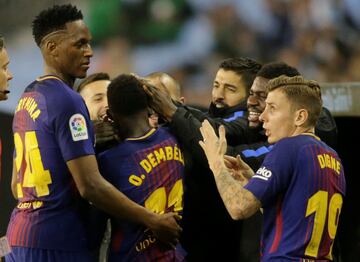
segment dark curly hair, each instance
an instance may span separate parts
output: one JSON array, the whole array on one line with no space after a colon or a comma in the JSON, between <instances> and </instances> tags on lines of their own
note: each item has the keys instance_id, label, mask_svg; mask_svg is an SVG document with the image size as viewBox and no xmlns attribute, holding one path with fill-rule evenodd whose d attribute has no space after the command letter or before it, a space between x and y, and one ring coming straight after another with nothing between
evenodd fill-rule
<instances>
[{"instance_id":1,"label":"dark curly hair","mask_svg":"<svg viewBox=\"0 0 360 262\"><path fill-rule=\"evenodd\" d=\"M107 94L110 113L114 116L118 115L121 116L130 116L142 111L147 110L148 104L147 96L143 88L143 84L135 76L126 74L122 74L112 80L108 88Z\"/></svg>"},{"instance_id":2,"label":"dark curly hair","mask_svg":"<svg viewBox=\"0 0 360 262\"><path fill-rule=\"evenodd\" d=\"M239 57L241 58L229 58L224 60L220 63L219 68L228 71L233 71L242 77L244 84L246 85L247 91L250 89L258 71L260 70L262 65L254 60L249 58L245 58Z\"/></svg>"},{"instance_id":3,"label":"dark curly hair","mask_svg":"<svg viewBox=\"0 0 360 262\"><path fill-rule=\"evenodd\" d=\"M65 29L66 23L71 22L78 20L82 20L83 16L81 11L77 9L77 7L70 4L66 5L55 5L52 7L42 11L39 15L38 14L32 23L32 33L34 38L37 45L40 46L41 42L44 37L50 33L58 30Z\"/></svg>"},{"instance_id":4,"label":"dark curly hair","mask_svg":"<svg viewBox=\"0 0 360 262\"><path fill-rule=\"evenodd\" d=\"M264 64L257 74L257 76L262 77L268 79L273 79L282 75L284 75L290 77L298 76L300 75L299 71L295 68L283 62L272 62L270 63Z\"/></svg>"}]
</instances>

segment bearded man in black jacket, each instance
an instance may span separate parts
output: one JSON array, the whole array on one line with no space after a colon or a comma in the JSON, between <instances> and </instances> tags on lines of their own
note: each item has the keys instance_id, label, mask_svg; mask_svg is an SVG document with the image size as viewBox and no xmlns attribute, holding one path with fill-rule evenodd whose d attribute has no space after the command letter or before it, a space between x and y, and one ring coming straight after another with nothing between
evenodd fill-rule
<instances>
[{"instance_id":1,"label":"bearded man in black jacket","mask_svg":"<svg viewBox=\"0 0 360 262\"><path fill-rule=\"evenodd\" d=\"M188 254L187 261L238 261L240 237L239 228L242 222L232 220L227 212L218 192L206 159L196 139L192 139L199 129L192 129L192 123L186 121L183 130L174 118L169 127L179 136L183 149L185 161L185 174L184 209L182 222L183 232L181 241ZM216 121L220 120L228 125L229 133L233 132L237 134L239 130L243 130L247 127L246 112L246 99L253 81L261 65L252 59L244 58L230 58L221 62L214 81L212 91L212 100L208 112L204 116ZM182 113L203 116L202 112L183 108L184 110L180 112L179 117L184 119ZM231 142L235 144L242 143L246 136L244 132L241 136L234 135ZM166 119L166 115L161 108L156 109L156 102L153 109L160 112ZM159 105L166 100L160 97ZM152 98L156 99L156 95Z\"/></svg>"}]
</instances>

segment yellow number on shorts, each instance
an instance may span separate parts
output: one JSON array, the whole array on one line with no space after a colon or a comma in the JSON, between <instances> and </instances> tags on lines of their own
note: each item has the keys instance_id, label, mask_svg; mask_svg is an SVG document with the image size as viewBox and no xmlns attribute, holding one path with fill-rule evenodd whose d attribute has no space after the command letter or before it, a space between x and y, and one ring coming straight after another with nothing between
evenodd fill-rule
<instances>
[{"instance_id":1,"label":"yellow number on shorts","mask_svg":"<svg viewBox=\"0 0 360 262\"><path fill-rule=\"evenodd\" d=\"M52 182L49 170L44 170L41 156L35 131L30 131L25 133L24 143L18 133L14 133L14 140L15 144L16 156L15 160L17 172L19 173L24 159L25 160L26 166L24 173L23 181L22 186L19 182L17 186L18 198L22 198L23 194L22 187L34 187L37 196L39 197L49 195L49 189L48 185L52 183ZM25 152L24 149L24 145L25 143ZM23 158L25 153L25 159Z\"/></svg>"},{"instance_id":2,"label":"yellow number on shorts","mask_svg":"<svg viewBox=\"0 0 360 262\"><path fill-rule=\"evenodd\" d=\"M173 210L177 212L182 210L182 204L183 188L182 179L179 179L174 185L171 190L170 190L168 199L167 199L165 187L161 187L155 190L147 199L144 204L146 208L154 212L159 214L163 214L165 212L166 208L166 201L167 203L167 207L171 207L174 206Z\"/></svg>"},{"instance_id":3,"label":"yellow number on shorts","mask_svg":"<svg viewBox=\"0 0 360 262\"><path fill-rule=\"evenodd\" d=\"M333 240L335 237L338 224L337 224L341 209L342 203L343 202L342 197L339 193L335 193L331 198L329 204L329 209L328 206L328 192L320 190L316 193L310 198L309 198L305 217L307 217L314 213L315 213L313 229L310 241L305 250L305 255L313 257L317 257L322 236L325 225L326 217L328 214L328 232L331 239ZM327 258L332 259L332 247L331 245Z\"/></svg>"}]
</instances>

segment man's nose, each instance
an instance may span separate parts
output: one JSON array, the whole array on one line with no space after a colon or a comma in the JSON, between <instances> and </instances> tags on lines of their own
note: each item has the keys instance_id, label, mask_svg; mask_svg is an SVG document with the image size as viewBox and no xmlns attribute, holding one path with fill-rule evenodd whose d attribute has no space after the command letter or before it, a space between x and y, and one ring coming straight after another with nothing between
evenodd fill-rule
<instances>
[{"instance_id":1,"label":"man's nose","mask_svg":"<svg viewBox=\"0 0 360 262\"><path fill-rule=\"evenodd\" d=\"M219 87L215 89L214 92L214 98L217 99L224 99L224 89L221 87Z\"/></svg>"},{"instance_id":2,"label":"man's nose","mask_svg":"<svg viewBox=\"0 0 360 262\"><path fill-rule=\"evenodd\" d=\"M8 72L8 81L13 79L13 76L11 72L9 70Z\"/></svg>"},{"instance_id":3,"label":"man's nose","mask_svg":"<svg viewBox=\"0 0 360 262\"><path fill-rule=\"evenodd\" d=\"M92 48L90 44L87 44L87 46L85 50L84 55L87 57L92 57L93 56L93 52Z\"/></svg>"},{"instance_id":4,"label":"man's nose","mask_svg":"<svg viewBox=\"0 0 360 262\"><path fill-rule=\"evenodd\" d=\"M249 95L247 100L247 104L253 106L258 105L258 99L255 98L254 95Z\"/></svg>"}]
</instances>

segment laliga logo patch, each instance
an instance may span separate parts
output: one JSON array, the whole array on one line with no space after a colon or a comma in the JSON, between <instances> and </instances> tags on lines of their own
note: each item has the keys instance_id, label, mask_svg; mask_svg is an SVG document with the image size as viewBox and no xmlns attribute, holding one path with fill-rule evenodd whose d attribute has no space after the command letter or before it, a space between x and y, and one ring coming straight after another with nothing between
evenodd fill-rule
<instances>
[{"instance_id":1,"label":"laliga logo patch","mask_svg":"<svg viewBox=\"0 0 360 262\"><path fill-rule=\"evenodd\" d=\"M77 141L84 140L88 139L88 133L85 119L83 115L79 114L75 114L70 118L69 123L69 125L72 136L73 141Z\"/></svg>"},{"instance_id":2,"label":"laliga logo patch","mask_svg":"<svg viewBox=\"0 0 360 262\"><path fill-rule=\"evenodd\" d=\"M257 170L256 175L252 176L255 178L258 178L266 181L272 176L272 172L264 167L262 167Z\"/></svg>"}]
</instances>

